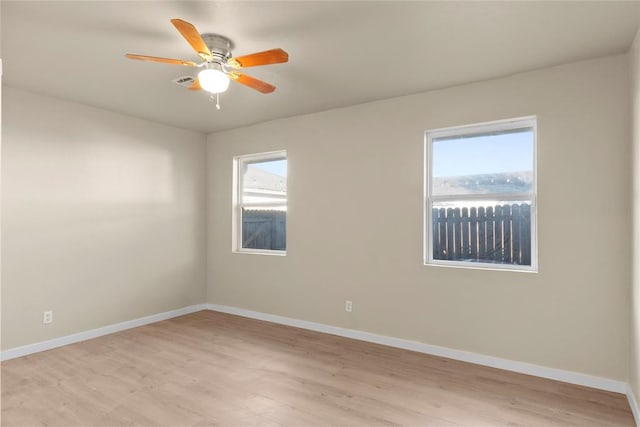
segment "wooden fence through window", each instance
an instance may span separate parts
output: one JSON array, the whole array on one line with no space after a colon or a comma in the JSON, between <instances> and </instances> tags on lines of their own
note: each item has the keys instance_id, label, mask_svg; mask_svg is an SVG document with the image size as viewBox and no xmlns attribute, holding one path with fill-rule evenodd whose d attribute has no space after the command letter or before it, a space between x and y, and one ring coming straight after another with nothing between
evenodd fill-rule
<instances>
[{"instance_id":1,"label":"wooden fence through window","mask_svg":"<svg viewBox=\"0 0 640 427\"><path fill-rule=\"evenodd\" d=\"M253 210L244 208L242 215L242 248L273 250L286 250L286 211L276 210Z\"/></svg>"},{"instance_id":2,"label":"wooden fence through window","mask_svg":"<svg viewBox=\"0 0 640 427\"><path fill-rule=\"evenodd\" d=\"M433 260L450 260L525 265L531 265L531 209L529 204L507 204L487 207L439 208L432 208L433 246Z\"/></svg>"}]
</instances>

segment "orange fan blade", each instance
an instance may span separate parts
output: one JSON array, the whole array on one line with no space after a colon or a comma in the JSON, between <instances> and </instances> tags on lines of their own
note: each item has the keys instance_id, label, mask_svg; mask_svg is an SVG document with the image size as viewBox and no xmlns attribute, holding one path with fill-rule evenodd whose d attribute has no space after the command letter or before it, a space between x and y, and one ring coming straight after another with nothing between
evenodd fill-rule
<instances>
[{"instance_id":1,"label":"orange fan blade","mask_svg":"<svg viewBox=\"0 0 640 427\"><path fill-rule=\"evenodd\" d=\"M243 56L229 59L227 64L235 68L243 68L264 65L288 62L288 53L279 48Z\"/></svg>"},{"instance_id":2,"label":"orange fan blade","mask_svg":"<svg viewBox=\"0 0 640 427\"><path fill-rule=\"evenodd\" d=\"M191 23L178 19L173 19L170 21L202 59L207 60L212 59L212 55L209 49L195 27Z\"/></svg>"},{"instance_id":3,"label":"orange fan blade","mask_svg":"<svg viewBox=\"0 0 640 427\"><path fill-rule=\"evenodd\" d=\"M231 79L239 83L252 88L260 92L265 94L273 92L275 90L275 86L245 74L239 73L231 72L227 74Z\"/></svg>"},{"instance_id":4,"label":"orange fan blade","mask_svg":"<svg viewBox=\"0 0 640 427\"><path fill-rule=\"evenodd\" d=\"M134 59L139 60L156 62L187 66L194 66L198 65L195 62L176 59L149 56L130 54L126 54L125 56L130 59Z\"/></svg>"},{"instance_id":5,"label":"orange fan blade","mask_svg":"<svg viewBox=\"0 0 640 427\"><path fill-rule=\"evenodd\" d=\"M199 82L198 78L197 77L191 85L190 85L188 89L192 91L202 90L202 88Z\"/></svg>"}]
</instances>

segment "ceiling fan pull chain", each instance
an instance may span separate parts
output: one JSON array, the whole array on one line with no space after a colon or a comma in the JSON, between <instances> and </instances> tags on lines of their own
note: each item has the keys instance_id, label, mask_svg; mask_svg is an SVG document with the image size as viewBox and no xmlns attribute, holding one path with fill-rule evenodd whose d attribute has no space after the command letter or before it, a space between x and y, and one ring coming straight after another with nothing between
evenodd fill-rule
<instances>
[{"instance_id":1,"label":"ceiling fan pull chain","mask_svg":"<svg viewBox=\"0 0 640 427\"><path fill-rule=\"evenodd\" d=\"M219 110L221 109L219 102L219 93L215 93L216 108ZM212 102L214 101L214 93L210 93L209 96L209 101Z\"/></svg>"}]
</instances>

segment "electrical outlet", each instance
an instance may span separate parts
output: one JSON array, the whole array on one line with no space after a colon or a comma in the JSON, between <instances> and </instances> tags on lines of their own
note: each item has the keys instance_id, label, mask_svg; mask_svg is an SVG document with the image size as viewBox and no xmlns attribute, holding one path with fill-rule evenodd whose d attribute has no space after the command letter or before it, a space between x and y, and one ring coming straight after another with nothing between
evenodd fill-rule
<instances>
[{"instance_id":1,"label":"electrical outlet","mask_svg":"<svg viewBox=\"0 0 640 427\"><path fill-rule=\"evenodd\" d=\"M53 312L51 311L46 311L44 312L43 313L43 324L49 324L53 322Z\"/></svg>"},{"instance_id":2,"label":"electrical outlet","mask_svg":"<svg viewBox=\"0 0 640 427\"><path fill-rule=\"evenodd\" d=\"M348 312L352 312L352 301L348 300L347 300L345 304L345 311Z\"/></svg>"}]
</instances>

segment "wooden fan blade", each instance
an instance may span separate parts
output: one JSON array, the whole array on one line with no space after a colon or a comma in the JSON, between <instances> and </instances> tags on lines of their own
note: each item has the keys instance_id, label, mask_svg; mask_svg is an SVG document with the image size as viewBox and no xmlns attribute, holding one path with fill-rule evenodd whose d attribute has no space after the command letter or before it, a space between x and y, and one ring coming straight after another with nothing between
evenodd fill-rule
<instances>
[{"instance_id":1,"label":"wooden fan blade","mask_svg":"<svg viewBox=\"0 0 640 427\"><path fill-rule=\"evenodd\" d=\"M191 23L178 19L173 19L170 21L202 59L207 60L212 59L212 55L209 49L195 27Z\"/></svg>"},{"instance_id":2,"label":"wooden fan blade","mask_svg":"<svg viewBox=\"0 0 640 427\"><path fill-rule=\"evenodd\" d=\"M199 82L198 78L197 77L191 85L190 85L188 89L192 91L202 90L202 88Z\"/></svg>"},{"instance_id":3,"label":"wooden fan blade","mask_svg":"<svg viewBox=\"0 0 640 427\"><path fill-rule=\"evenodd\" d=\"M141 55L131 54L126 54L125 56L130 59L134 59L139 60L156 62L187 66L194 66L198 65L195 62L176 59L157 57Z\"/></svg>"},{"instance_id":4,"label":"wooden fan blade","mask_svg":"<svg viewBox=\"0 0 640 427\"><path fill-rule=\"evenodd\" d=\"M243 68L264 65L288 62L288 53L278 47L277 49L270 50L234 58L230 58L227 64L235 68Z\"/></svg>"},{"instance_id":5,"label":"wooden fan blade","mask_svg":"<svg viewBox=\"0 0 640 427\"><path fill-rule=\"evenodd\" d=\"M239 73L231 72L227 74L231 79L239 83L254 89L260 92L265 94L273 92L276 89L275 86L245 74Z\"/></svg>"}]
</instances>

